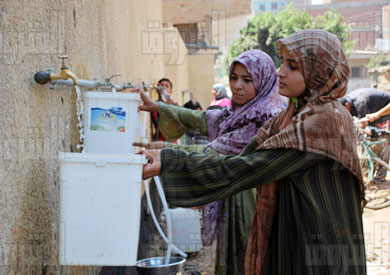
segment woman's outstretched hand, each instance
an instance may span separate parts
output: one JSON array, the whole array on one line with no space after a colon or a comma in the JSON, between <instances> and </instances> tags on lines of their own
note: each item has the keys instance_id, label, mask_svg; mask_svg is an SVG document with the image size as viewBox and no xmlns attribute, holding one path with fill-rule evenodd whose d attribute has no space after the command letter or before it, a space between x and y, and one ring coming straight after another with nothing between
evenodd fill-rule
<instances>
[{"instance_id":1,"label":"woman's outstretched hand","mask_svg":"<svg viewBox=\"0 0 390 275\"><path fill-rule=\"evenodd\" d=\"M143 172L142 177L143 179L147 179L151 177L159 175L161 172L161 166L160 151L162 150L145 150L141 152L145 156L148 161L148 163L143 166Z\"/></svg>"},{"instance_id":2,"label":"woman's outstretched hand","mask_svg":"<svg viewBox=\"0 0 390 275\"><path fill-rule=\"evenodd\" d=\"M164 149L169 144L168 142L160 141L156 141L152 142L149 142L151 143L145 142L136 142L132 143L133 146L142 147L149 150L152 149Z\"/></svg>"},{"instance_id":3,"label":"woman's outstretched hand","mask_svg":"<svg viewBox=\"0 0 390 275\"><path fill-rule=\"evenodd\" d=\"M134 87L129 90L133 93L139 93L142 101L143 101L143 105L138 107L138 111L158 112L160 111L160 107L158 103L152 100L144 91L142 87L138 86Z\"/></svg>"}]
</instances>

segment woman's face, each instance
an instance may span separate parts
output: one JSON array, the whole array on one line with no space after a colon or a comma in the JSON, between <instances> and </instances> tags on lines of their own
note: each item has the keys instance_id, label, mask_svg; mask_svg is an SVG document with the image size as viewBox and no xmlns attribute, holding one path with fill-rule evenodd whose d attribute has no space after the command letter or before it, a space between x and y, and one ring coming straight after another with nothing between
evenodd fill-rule
<instances>
[{"instance_id":1,"label":"woman's face","mask_svg":"<svg viewBox=\"0 0 390 275\"><path fill-rule=\"evenodd\" d=\"M232 98L237 105L243 105L255 97L255 90L254 83L252 79L245 66L239 63L236 63L230 77L229 83L232 93Z\"/></svg>"},{"instance_id":2,"label":"woman's face","mask_svg":"<svg viewBox=\"0 0 390 275\"><path fill-rule=\"evenodd\" d=\"M217 96L217 92L213 87L212 92L213 96L216 97Z\"/></svg>"},{"instance_id":3,"label":"woman's face","mask_svg":"<svg viewBox=\"0 0 390 275\"><path fill-rule=\"evenodd\" d=\"M282 65L279 70L277 74L279 78L279 94L288 97L296 97L302 94L306 87L302 73L299 68L297 63L284 47L283 47L281 55Z\"/></svg>"}]
</instances>

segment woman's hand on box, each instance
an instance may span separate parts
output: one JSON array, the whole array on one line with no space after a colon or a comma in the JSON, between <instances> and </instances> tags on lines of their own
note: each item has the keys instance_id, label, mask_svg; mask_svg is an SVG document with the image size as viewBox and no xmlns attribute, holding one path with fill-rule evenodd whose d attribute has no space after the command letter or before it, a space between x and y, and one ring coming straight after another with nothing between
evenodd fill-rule
<instances>
[{"instance_id":1,"label":"woman's hand on box","mask_svg":"<svg viewBox=\"0 0 390 275\"><path fill-rule=\"evenodd\" d=\"M138 107L138 111L158 112L160 111L160 107L158 103L152 100L145 92L141 86L137 86L129 90L133 93L139 93L142 101L143 101L143 105Z\"/></svg>"},{"instance_id":2,"label":"woman's hand on box","mask_svg":"<svg viewBox=\"0 0 390 275\"><path fill-rule=\"evenodd\" d=\"M145 150L141 152L145 156L148 161L148 163L143 166L143 176L142 174L143 179L147 179L158 175L161 173L161 163L160 154L161 150Z\"/></svg>"}]
</instances>

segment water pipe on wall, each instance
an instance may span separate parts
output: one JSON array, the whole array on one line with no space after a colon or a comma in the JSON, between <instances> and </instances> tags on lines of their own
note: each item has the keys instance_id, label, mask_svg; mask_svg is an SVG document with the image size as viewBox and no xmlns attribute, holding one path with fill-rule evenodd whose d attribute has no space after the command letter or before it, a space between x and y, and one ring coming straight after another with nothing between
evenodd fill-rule
<instances>
[{"instance_id":1,"label":"water pipe on wall","mask_svg":"<svg viewBox=\"0 0 390 275\"><path fill-rule=\"evenodd\" d=\"M80 87L94 89L98 88L109 89L114 89L118 91L133 88L135 85L128 83L121 85L113 83L109 81L102 82L97 80L98 79L90 80L78 79L78 86ZM64 79L52 80L49 79L49 75L51 74L49 69L49 71L44 71L36 73L34 77L35 81L39 84L43 85L48 83L54 86L58 85L73 86L74 86L74 83L72 79L62 80ZM43 78L45 82L40 82Z\"/></svg>"},{"instance_id":2,"label":"water pipe on wall","mask_svg":"<svg viewBox=\"0 0 390 275\"><path fill-rule=\"evenodd\" d=\"M34 80L39 84L44 85L48 83L53 85L59 85L72 86L77 85L81 87L94 89L92 88L105 88L109 89L122 90L134 87L134 84L128 83L121 85L116 84L111 82L111 78L117 75L114 75L107 79L103 82L96 79L92 80L88 80L80 79L72 72L70 70L65 64L65 60L69 57L65 55L63 56L58 56L62 61L61 71L60 74L54 74L54 69L51 68L46 71L42 71L38 72L34 75Z\"/></svg>"},{"instance_id":3,"label":"water pipe on wall","mask_svg":"<svg viewBox=\"0 0 390 275\"><path fill-rule=\"evenodd\" d=\"M69 57L65 55L62 56L58 56L58 58L62 59L62 63L61 70L60 74L54 74L53 71L55 70L50 70L50 69L46 72L39 72L34 75L34 78L36 82L42 85L47 83L51 81L62 80L67 80L69 79L72 84L72 86L74 85L78 85L79 81L76 75L72 72L70 70L65 64L65 60Z\"/></svg>"},{"instance_id":4,"label":"water pipe on wall","mask_svg":"<svg viewBox=\"0 0 390 275\"><path fill-rule=\"evenodd\" d=\"M77 85L84 88L95 89L99 88L102 89L112 89L114 92L132 88L136 86L130 82L122 84L122 85L111 82L112 77L119 75L113 75L110 77L105 79L105 81L99 81L96 79L91 80L79 79L65 64L65 60L69 57L65 55L63 56L58 56L62 61L61 71L60 74L54 74L54 70L55 69L51 68L46 71L41 71L34 74L34 79L37 83L41 85L50 84L54 87L58 85L72 86ZM154 83L152 85L144 84L143 82L142 87L147 90L150 89L157 89L161 91L162 96L165 102L170 97L163 87L159 86Z\"/></svg>"}]
</instances>

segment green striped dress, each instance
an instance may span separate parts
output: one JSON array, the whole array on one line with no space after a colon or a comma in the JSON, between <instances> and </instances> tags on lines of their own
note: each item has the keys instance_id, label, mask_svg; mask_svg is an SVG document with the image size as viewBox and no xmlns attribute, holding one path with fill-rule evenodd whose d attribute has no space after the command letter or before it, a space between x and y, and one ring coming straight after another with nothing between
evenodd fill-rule
<instances>
[{"instance_id":1,"label":"green striped dress","mask_svg":"<svg viewBox=\"0 0 390 275\"><path fill-rule=\"evenodd\" d=\"M279 186L279 200L270 241L271 256L268 266L268 274L316 274L366 274L366 265L359 187L357 180L351 173L336 161L320 155L295 150L277 149L257 151L257 142L255 138L239 156L208 156L198 153L189 153L181 150L165 149L161 151L162 166L161 171L165 193L169 204L178 206L187 207L202 205L213 201L222 200L241 191L276 181Z\"/></svg>"},{"instance_id":2,"label":"green striped dress","mask_svg":"<svg viewBox=\"0 0 390 275\"><path fill-rule=\"evenodd\" d=\"M251 223L257 204L255 189L249 189L224 199L223 231L222 236L218 236L217 243L216 267L215 272L218 275L238 275L243 274L244 264L246 249L249 237ZM169 141L173 141L182 136L188 129L195 129L203 135L208 135L206 112L202 111L194 111L179 107L160 103L160 130L164 137ZM182 149L188 152L193 152L206 153L210 156L222 156L222 155L206 145L171 145L172 148L178 149Z\"/></svg>"}]
</instances>

